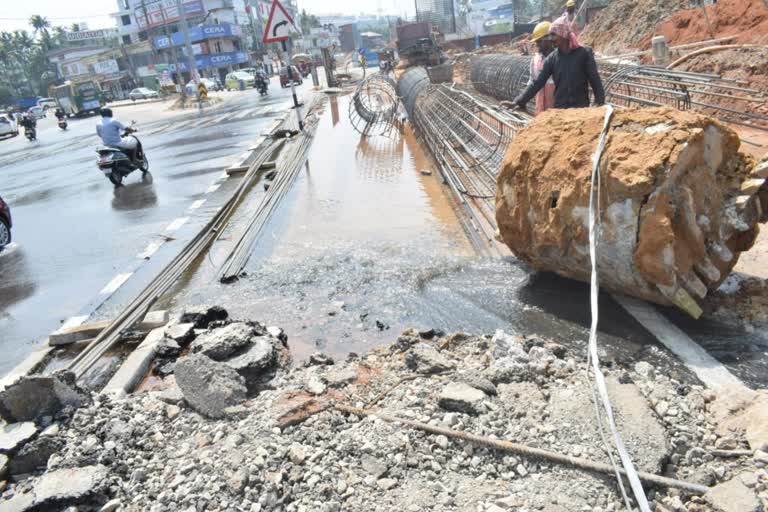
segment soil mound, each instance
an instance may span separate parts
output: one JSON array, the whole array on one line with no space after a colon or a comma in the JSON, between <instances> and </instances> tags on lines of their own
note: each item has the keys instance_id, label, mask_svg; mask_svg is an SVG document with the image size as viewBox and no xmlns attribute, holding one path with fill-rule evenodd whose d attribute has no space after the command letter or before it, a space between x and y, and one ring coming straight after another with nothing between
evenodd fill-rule
<instances>
[{"instance_id":1,"label":"soil mound","mask_svg":"<svg viewBox=\"0 0 768 512\"><path fill-rule=\"evenodd\" d=\"M721 0L716 3L688 9L681 10L665 20L653 30L648 32L639 42L640 48L650 48L652 36L661 35L666 37L668 44L672 46L701 41L712 38L719 38L731 36L739 36L727 44L768 44L768 6L761 0ZM706 17L702 10L706 8Z\"/></svg>"},{"instance_id":2,"label":"soil mound","mask_svg":"<svg viewBox=\"0 0 768 512\"><path fill-rule=\"evenodd\" d=\"M592 46L597 51L607 54L614 54L637 48L647 49L650 44L643 45L647 34L657 27L660 23L678 11L689 8L693 3L689 0L614 0L598 14L594 21L589 24L583 33L579 36L582 43Z\"/></svg>"}]
</instances>

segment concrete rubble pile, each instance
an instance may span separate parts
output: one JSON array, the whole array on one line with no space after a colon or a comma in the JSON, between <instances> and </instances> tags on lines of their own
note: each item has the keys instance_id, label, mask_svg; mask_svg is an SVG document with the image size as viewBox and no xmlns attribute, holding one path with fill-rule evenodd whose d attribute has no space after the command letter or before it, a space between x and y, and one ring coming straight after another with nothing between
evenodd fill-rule
<instances>
[{"instance_id":1,"label":"concrete rubble pile","mask_svg":"<svg viewBox=\"0 0 768 512\"><path fill-rule=\"evenodd\" d=\"M601 287L662 304L675 304L696 317L701 313L697 302L719 286L736 264L740 254L751 247L768 212L767 161L758 162L739 151L739 138L732 130L704 116L663 108L617 110L613 116L601 162L600 225L598 265ZM527 128L519 131L505 158L497 183L496 218L502 239L517 256L537 269L555 272L566 277L587 281L590 274L588 231L592 160L604 122L605 109L546 111Z\"/></svg>"},{"instance_id":2,"label":"concrete rubble pile","mask_svg":"<svg viewBox=\"0 0 768 512\"><path fill-rule=\"evenodd\" d=\"M586 362L570 349L536 336L439 334L435 331L406 331L391 345L337 362L323 354L312 355L304 366L289 368L277 361L257 391L248 391L244 376L219 368L232 358L222 352L254 344L254 323L236 322L211 328L196 339L197 353L180 356L173 375L165 376L162 387L119 398L101 394L75 411L70 406L51 416L3 432L3 449L12 454L47 436L57 448L40 467L25 474L9 474L0 485L0 511L58 510L75 504L77 510L166 511L410 511L616 511L624 508L613 477L471 445L453 436L435 436L370 417L364 419L335 409L334 404L373 408L392 415L466 433L518 442L568 455L607 462L585 380ZM704 496L682 490L647 487L654 510L746 512L768 504L768 438L756 425L729 423L726 430L716 420L721 399L684 373L663 374L645 361L623 365L615 361L606 371L620 429L639 469L712 487ZM222 380L212 390L240 388L230 396L234 404L213 415L197 403L202 388L181 383L187 365L199 369L198 377Z\"/></svg>"}]
</instances>

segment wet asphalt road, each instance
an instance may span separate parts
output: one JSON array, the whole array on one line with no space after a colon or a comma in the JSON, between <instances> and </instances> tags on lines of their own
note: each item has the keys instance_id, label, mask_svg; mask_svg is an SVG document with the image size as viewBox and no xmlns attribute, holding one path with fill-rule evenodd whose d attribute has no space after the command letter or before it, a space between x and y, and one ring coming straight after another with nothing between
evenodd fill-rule
<instances>
[{"instance_id":1,"label":"wet asphalt road","mask_svg":"<svg viewBox=\"0 0 768 512\"><path fill-rule=\"evenodd\" d=\"M115 117L125 122L136 119L140 137L150 161L151 183L142 182L140 173L132 173L117 192L96 167L94 150L99 142L94 132L98 118L72 119L66 132L57 129L54 117L39 121L37 142L29 142L22 136L0 141L0 194L10 205L14 219L13 244L0 254L0 375L6 373L67 318L88 313L106 299L113 309L139 291L155 269L169 259L182 247L183 239L214 212L224 199L223 172L291 103L290 89L283 91L274 79L268 96L262 99L255 90L220 94L224 101L200 112L163 111L165 105L160 103L114 108ZM138 256L153 245L165 244L148 263ZM114 289L126 273L137 274L113 294ZM305 82L299 92L310 86Z\"/></svg>"}]
</instances>

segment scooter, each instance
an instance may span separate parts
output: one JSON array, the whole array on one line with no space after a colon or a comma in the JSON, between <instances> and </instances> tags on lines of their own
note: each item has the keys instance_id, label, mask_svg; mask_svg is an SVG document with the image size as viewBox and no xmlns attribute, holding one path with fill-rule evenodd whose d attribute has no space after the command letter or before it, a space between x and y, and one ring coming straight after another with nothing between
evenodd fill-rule
<instances>
[{"instance_id":1,"label":"scooter","mask_svg":"<svg viewBox=\"0 0 768 512\"><path fill-rule=\"evenodd\" d=\"M29 127L25 127L25 137L30 141L35 141L36 139L36 129L35 127L27 126Z\"/></svg>"},{"instance_id":2,"label":"scooter","mask_svg":"<svg viewBox=\"0 0 768 512\"><path fill-rule=\"evenodd\" d=\"M268 94L268 89L267 82L264 80L259 80L257 83L257 88L261 96L264 96Z\"/></svg>"},{"instance_id":3,"label":"scooter","mask_svg":"<svg viewBox=\"0 0 768 512\"><path fill-rule=\"evenodd\" d=\"M132 151L119 148L104 146L99 146L96 150L99 156L97 163L98 167L110 181L117 187L122 186L122 179L137 169L142 171L142 179L147 179L149 167L147 158L141 143L137 137L133 135L137 130L132 127L135 123L133 123L125 131L122 136L134 138L136 142L136 147Z\"/></svg>"},{"instance_id":4,"label":"scooter","mask_svg":"<svg viewBox=\"0 0 768 512\"><path fill-rule=\"evenodd\" d=\"M62 130L66 130L68 125L66 120L63 116L62 118L58 119L57 123L58 127Z\"/></svg>"}]
</instances>

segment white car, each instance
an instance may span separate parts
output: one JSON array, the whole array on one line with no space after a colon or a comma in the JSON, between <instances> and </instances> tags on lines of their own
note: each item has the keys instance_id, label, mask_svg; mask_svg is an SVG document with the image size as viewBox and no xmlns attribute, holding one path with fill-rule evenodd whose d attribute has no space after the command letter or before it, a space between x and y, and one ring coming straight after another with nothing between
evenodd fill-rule
<instances>
[{"instance_id":1,"label":"white car","mask_svg":"<svg viewBox=\"0 0 768 512\"><path fill-rule=\"evenodd\" d=\"M140 99L144 99L159 98L158 92L147 88L141 87L132 90L129 94L129 98L133 101Z\"/></svg>"},{"instance_id":2,"label":"white car","mask_svg":"<svg viewBox=\"0 0 768 512\"><path fill-rule=\"evenodd\" d=\"M33 107L29 108L29 112L33 115L34 115L36 119L41 119L46 117L46 115L45 111L42 107L38 106Z\"/></svg>"},{"instance_id":3,"label":"white car","mask_svg":"<svg viewBox=\"0 0 768 512\"><path fill-rule=\"evenodd\" d=\"M215 91L221 90L223 87L218 82L213 79L209 78L201 78L200 82L204 84L206 88L209 93ZM186 90L188 95L197 94L197 86L194 81L190 81L186 86Z\"/></svg>"},{"instance_id":4,"label":"white car","mask_svg":"<svg viewBox=\"0 0 768 512\"><path fill-rule=\"evenodd\" d=\"M45 110L48 110L50 108L57 108L57 104L55 99L53 98L42 98L37 101L37 106L41 107Z\"/></svg>"},{"instance_id":5,"label":"white car","mask_svg":"<svg viewBox=\"0 0 768 512\"><path fill-rule=\"evenodd\" d=\"M7 114L0 114L0 137L11 136L15 136L19 134L17 123Z\"/></svg>"}]
</instances>

